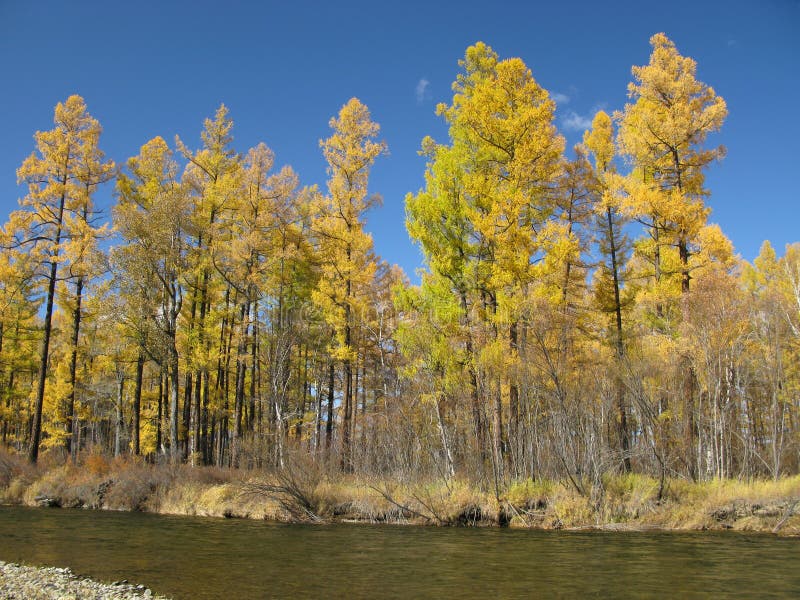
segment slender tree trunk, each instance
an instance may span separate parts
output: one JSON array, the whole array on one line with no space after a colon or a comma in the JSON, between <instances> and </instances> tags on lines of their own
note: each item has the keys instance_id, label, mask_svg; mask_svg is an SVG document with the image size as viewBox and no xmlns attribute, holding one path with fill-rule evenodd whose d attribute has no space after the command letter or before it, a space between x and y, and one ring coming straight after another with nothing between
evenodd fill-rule
<instances>
[{"instance_id":1,"label":"slender tree trunk","mask_svg":"<svg viewBox=\"0 0 800 600\"><path fill-rule=\"evenodd\" d=\"M200 382L195 382L193 374L189 369L188 363L187 368L184 378L184 396L181 414L184 437L181 441L181 452L184 459L188 456L188 442L187 435L191 428L191 410L194 385L200 386Z\"/></svg>"},{"instance_id":2,"label":"slender tree trunk","mask_svg":"<svg viewBox=\"0 0 800 600\"><path fill-rule=\"evenodd\" d=\"M65 428L65 443L67 454L72 457L74 463L77 458L76 433L73 426L75 415L76 393L77 382L76 377L79 335L81 320L81 314L82 294L84 282L83 277L79 276L76 282L75 305L73 313L72 333L70 353L69 382L69 388L70 390L66 409Z\"/></svg>"},{"instance_id":3,"label":"slender tree trunk","mask_svg":"<svg viewBox=\"0 0 800 600\"><path fill-rule=\"evenodd\" d=\"M520 467L523 461L522 445L520 442L520 420L519 397L519 389L517 383L517 376L515 368L511 374L509 388L509 432L511 452L510 451L512 471L515 476L519 476L520 472ZM512 358L516 364L519 360L518 335L518 323L515 321L511 323L509 330L509 344Z\"/></svg>"},{"instance_id":4,"label":"slender tree trunk","mask_svg":"<svg viewBox=\"0 0 800 600\"><path fill-rule=\"evenodd\" d=\"M332 440L334 413L334 394L335 374L334 365L330 361L329 368L328 394L327 401L326 439L325 445L329 454L330 451Z\"/></svg>"},{"instance_id":5,"label":"slender tree trunk","mask_svg":"<svg viewBox=\"0 0 800 600\"><path fill-rule=\"evenodd\" d=\"M193 394L193 386L194 382L192 372L188 364L185 375L184 398L182 415L184 432L188 435L191 430L191 410ZM192 292L191 308L187 335L192 336L196 324L196 318L198 302L198 291L195 286ZM188 439L184 439L183 450L184 457L188 456ZM195 385L199 386L201 382L197 381Z\"/></svg>"},{"instance_id":6,"label":"slender tree trunk","mask_svg":"<svg viewBox=\"0 0 800 600\"><path fill-rule=\"evenodd\" d=\"M178 354L174 338L171 341L169 361L169 368L170 420L170 454L172 462L175 463L179 461L181 455L181 451L179 446L178 427L178 407L179 385L179 367Z\"/></svg>"},{"instance_id":7,"label":"slender tree trunk","mask_svg":"<svg viewBox=\"0 0 800 600\"><path fill-rule=\"evenodd\" d=\"M295 426L295 437L299 446L301 440L305 414L308 389L307 374L308 346L305 347L305 353L304 355L302 345L297 349L301 364L298 365L298 379L302 381L302 391L298 417Z\"/></svg>"},{"instance_id":8,"label":"slender tree trunk","mask_svg":"<svg viewBox=\"0 0 800 600\"><path fill-rule=\"evenodd\" d=\"M135 385L132 412L132 453L137 456L140 454L140 420L143 374L145 359L142 349L140 348L136 364Z\"/></svg>"},{"instance_id":9,"label":"slender tree trunk","mask_svg":"<svg viewBox=\"0 0 800 600\"><path fill-rule=\"evenodd\" d=\"M218 464L224 464L226 461L226 449L228 452L228 464L232 464L230 453L233 446L232 436L233 436L230 425L230 383L231 364L233 352L233 338L236 326L235 317L234 313L228 324L225 358L223 393L223 415L221 419L219 436L220 438L218 454ZM226 297L226 314L229 306L229 299ZM234 379L234 388L236 382Z\"/></svg>"},{"instance_id":10,"label":"slender tree trunk","mask_svg":"<svg viewBox=\"0 0 800 600\"><path fill-rule=\"evenodd\" d=\"M59 204L58 215L56 223L56 233L53 248L53 256L50 265L44 322L43 335L40 358L37 390L31 428L30 445L28 455L29 463L37 464L41 432L41 425L43 405L48 367L50 340L52 328L52 320L58 265L59 248L61 241L64 210L66 194L62 193ZM62 186L66 185L66 175L62 181Z\"/></svg>"},{"instance_id":11,"label":"slender tree trunk","mask_svg":"<svg viewBox=\"0 0 800 600\"><path fill-rule=\"evenodd\" d=\"M690 275L688 262L689 260L689 252L686 240L681 236L678 245L679 253L679 257L681 265L681 290L684 295L690 291Z\"/></svg>"},{"instance_id":12,"label":"slender tree trunk","mask_svg":"<svg viewBox=\"0 0 800 600\"><path fill-rule=\"evenodd\" d=\"M508 441L503 419L501 378L497 377L493 384L491 407L492 416L493 450L495 469L498 481L505 481L505 469L508 452ZM496 295L490 294L488 300L492 314L496 317L497 309ZM498 340L498 334L497 325L492 326L494 340Z\"/></svg>"},{"instance_id":13,"label":"slender tree trunk","mask_svg":"<svg viewBox=\"0 0 800 600\"><path fill-rule=\"evenodd\" d=\"M7 440L9 424L9 419L11 415L11 402L10 400L12 391L10 387L3 390L3 396L5 396L5 403L4 401L5 409L2 424L2 442L3 446L7 446ZM0 321L0 354L2 353L4 324Z\"/></svg>"},{"instance_id":14,"label":"slender tree trunk","mask_svg":"<svg viewBox=\"0 0 800 600\"><path fill-rule=\"evenodd\" d=\"M322 396L319 384L318 386L319 381L315 381L315 399L316 397L315 413L314 448L315 457L319 452L321 447L321 435L322 413Z\"/></svg>"},{"instance_id":15,"label":"slender tree trunk","mask_svg":"<svg viewBox=\"0 0 800 600\"><path fill-rule=\"evenodd\" d=\"M606 212L606 218L608 229L614 297L615 323L615 344L617 359L615 378L617 418L617 431L624 472L631 473L631 465L629 445L629 437L627 421L627 411L625 403L625 389L620 370L621 370L625 354L623 334L622 313L619 271L617 259L617 247L612 208L608 206Z\"/></svg>"},{"instance_id":16,"label":"slender tree trunk","mask_svg":"<svg viewBox=\"0 0 800 600\"><path fill-rule=\"evenodd\" d=\"M162 446L162 425L164 401L164 393L166 390L165 382L166 376L165 370L163 364L159 364L159 371L158 396L156 428L156 442L155 449L156 455L161 452Z\"/></svg>"},{"instance_id":17,"label":"slender tree trunk","mask_svg":"<svg viewBox=\"0 0 800 600\"><path fill-rule=\"evenodd\" d=\"M9 387L2 390L2 394L5 398L5 407L4 416L2 422L2 442L3 446L7 446L7 440L9 424L9 419L12 414L10 410L11 404L10 400L12 389ZM4 336L4 331L3 322L0 320L0 355L2 355Z\"/></svg>"},{"instance_id":18,"label":"slender tree trunk","mask_svg":"<svg viewBox=\"0 0 800 600\"><path fill-rule=\"evenodd\" d=\"M684 424L685 448L688 472L689 476L692 480L697 480L698 476L698 458L696 453L695 442L697 435L695 419L695 403L694 398L696 386L696 374L689 358L684 358L682 361L682 368L684 383L683 387L684 405L686 414Z\"/></svg>"},{"instance_id":19,"label":"slender tree trunk","mask_svg":"<svg viewBox=\"0 0 800 600\"><path fill-rule=\"evenodd\" d=\"M234 409L233 438L231 452L232 462L232 466L237 467L238 465L242 433L242 417L244 401L244 394L246 365L243 359L246 355L247 330L248 326L247 322L249 310L249 302L246 301L242 303L240 311L240 325L241 331L238 345L236 363L236 379Z\"/></svg>"},{"instance_id":20,"label":"slender tree trunk","mask_svg":"<svg viewBox=\"0 0 800 600\"><path fill-rule=\"evenodd\" d=\"M475 363L476 358L473 345L466 294L461 291L460 300L462 312L462 326L465 330L466 338L465 348L467 357L467 368L475 438L480 458L481 469L487 462L486 429L478 384L478 378Z\"/></svg>"},{"instance_id":21,"label":"slender tree trunk","mask_svg":"<svg viewBox=\"0 0 800 600\"><path fill-rule=\"evenodd\" d=\"M115 409L115 428L114 451L114 457L120 456L121 452L121 443L122 431L124 423L123 418L123 410L124 384L125 380L123 375L118 375L116 404Z\"/></svg>"},{"instance_id":22,"label":"slender tree trunk","mask_svg":"<svg viewBox=\"0 0 800 600\"><path fill-rule=\"evenodd\" d=\"M208 369L205 363L199 365L195 373L196 380L190 414L190 422L189 455L192 466L196 465L198 458L202 459L198 454L200 450L201 414L201 404L204 387L208 385ZM201 289L199 302L200 308L197 326L199 334L198 343L205 359L209 345L205 329L205 319L209 304L207 300L209 275L207 269L203 274L203 281Z\"/></svg>"},{"instance_id":23,"label":"slender tree trunk","mask_svg":"<svg viewBox=\"0 0 800 600\"><path fill-rule=\"evenodd\" d=\"M348 358L343 361L344 377L343 389L344 395L343 417L342 430L342 446L341 469L346 472L352 471L351 449L352 401L352 361ZM349 348L350 329L347 325L345 332L346 347Z\"/></svg>"},{"instance_id":24,"label":"slender tree trunk","mask_svg":"<svg viewBox=\"0 0 800 600\"><path fill-rule=\"evenodd\" d=\"M437 424L441 442L445 457L445 461L446 477L449 479L455 476L454 462L443 416L443 409L441 399L437 398L435 402Z\"/></svg>"},{"instance_id":25,"label":"slender tree trunk","mask_svg":"<svg viewBox=\"0 0 800 600\"><path fill-rule=\"evenodd\" d=\"M252 331L250 346L251 353L250 376L250 394L252 402L256 404L258 412L257 419L257 430L260 435L262 433L263 423L262 421L263 415L261 398L259 393L260 385L258 385L259 365L258 357L259 339L258 301L253 301L251 311L251 333Z\"/></svg>"},{"instance_id":26,"label":"slender tree trunk","mask_svg":"<svg viewBox=\"0 0 800 600\"><path fill-rule=\"evenodd\" d=\"M222 406L217 407L213 410L209 409L208 400L204 406L204 419L207 424L210 420L208 436L206 441L205 458L206 463L213 463L217 466L222 465L222 460L220 439L225 433L224 424L224 415L228 408L228 400L226 396L222 401ZM229 364L229 358L230 348L227 342L230 325L229 313L230 309L230 286L227 286L225 296L225 306L220 328L219 343L220 352L217 361L217 370L214 389L215 398L221 397L227 375L226 369ZM221 409L219 433L217 429L217 412Z\"/></svg>"}]
</instances>

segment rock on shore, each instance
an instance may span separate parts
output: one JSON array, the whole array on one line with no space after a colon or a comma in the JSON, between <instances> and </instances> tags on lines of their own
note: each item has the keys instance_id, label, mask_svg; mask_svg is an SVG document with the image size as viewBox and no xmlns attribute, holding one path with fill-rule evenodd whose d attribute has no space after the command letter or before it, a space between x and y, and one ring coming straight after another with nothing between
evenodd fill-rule
<instances>
[{"instance_id":1,"label":"rock on shore","mask_svg":"<svg viewBox=\"0 0 800 600\"><path fill-rule=\"evenodd\" d=\"M69 568L41 567L24 566L0 561L0 598L11 600L60 600L64 599L85 600L138 600L143 599L164 600L162 596L155 596L148 588L127 583L105 584L75 575Z\"/></svg>"}]
</instances>

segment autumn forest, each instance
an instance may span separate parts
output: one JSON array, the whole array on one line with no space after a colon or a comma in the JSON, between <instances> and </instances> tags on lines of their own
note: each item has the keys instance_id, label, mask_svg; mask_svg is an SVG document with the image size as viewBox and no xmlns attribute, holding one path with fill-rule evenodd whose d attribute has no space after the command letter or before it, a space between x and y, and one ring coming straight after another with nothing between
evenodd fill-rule
<instances>
[{"instance_id":1,"label":"autumn forest","mask_svg":"<svg viewBox=\"0 0 800 600\"><path fill-rule=\"evenodd\" d=\"M54 129L35 133L35 147L16 172L25 195L0 232L0 433L3 448L35 463L45 454L78 463L90 454L141 456L144 462L279 471L300 464L321 464L340 473L389 478L466 478L498 493L512 481L552 478L582 491L601 485L605 474L631 472L664 479L777 478L800 470L800 243L775 250L767 241L752 265L738 257L723 231L709 220L714 201L703 179L726 150L711 143L728 115L725 102L664 34L655 34L649 64L633 67L627 104L611 114L598 111L581 144L569 149L556 127L554 101L520 58L503 59L482 42L469 47L459 65L450 102L436 108L449 130L447 139L422 139L420 152L427 160L423 188L405 196L407 232L425 256L418 286L376 254L364 218L380 201L369 180L371 167L388 150L367 106L354 97L334 115L317 149L327 162L328 181L308 186L263 143L248 150L236 148L234 119L223 105L203 123L200 148L159 137L144 142L138 154L117 163L104 155L101 126L77 94L55 106ZM113 189L114 205L108 214L97 209L97 191Z\"/></svg>"}]
</instances>

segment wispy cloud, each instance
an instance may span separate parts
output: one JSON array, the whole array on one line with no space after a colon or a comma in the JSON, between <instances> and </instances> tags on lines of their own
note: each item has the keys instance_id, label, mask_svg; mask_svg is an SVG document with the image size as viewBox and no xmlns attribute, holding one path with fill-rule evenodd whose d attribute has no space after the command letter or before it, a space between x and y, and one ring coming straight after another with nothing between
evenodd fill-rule
<instances>
[{"instance_id":1,"label":"wispy cloud","mask_svg":"<svg viewBox=\"0 0 800 600\"><path fill-rule=\"evenodd\" d=\"M570 103L570 97L566 94L558 92L551 93L551 98L555 101L557 105L562 105Z\"/></svg>"},{"instance_id":2,"label":"wispy cloud","mask_svg":"<svg viewBox=\"0 0 800 600\"><path fill-rule=\"evenodd\" d=\"M418 82L415 89L416 99L418 104L422 104L426 97L426 93L430 83L427 79L421 78Z\"/></svg>"},{"instance_id":3,"label":"wispy cloud","mask_svg":"<svg viewBox=\"0 0 800 600\"><path fill-rule=\"evenodd\" d=\"M564 128L575 131L582 131L591 128L592 122L592 116L582 115L574 111L568 111L562 119L562 123Z\"/></svg>"}]
</instances>

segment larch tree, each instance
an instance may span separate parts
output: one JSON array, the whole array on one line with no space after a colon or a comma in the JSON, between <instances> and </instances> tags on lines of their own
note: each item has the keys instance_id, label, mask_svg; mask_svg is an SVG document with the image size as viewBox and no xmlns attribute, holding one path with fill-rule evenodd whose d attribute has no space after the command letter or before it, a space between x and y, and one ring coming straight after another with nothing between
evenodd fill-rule
<instances>
[{"instance_id":1,"label":"larch tree","mask_svg":"<svg viewBox=\"0 0 800 600\"><path fill-rule=\"evenodd\" d=\"M186 232L189 216L189 204L185 187L177 178L178 167L166 142L159 136L142 146L139 156L129 159L127 166L129 174L121 173L117 181L118 203L114 211L115 225L126 243L113 252L112 257L122 290L131 298L139 296L138 302L130 307L135 311L128 320L140 341L140 347L158 362L167 366L169 392L169 439L171 460L179 459L179 380L178 321L184 302L184 278L188 269Z\"/></svg>"},{"instance_id":2,"label":"larch tree","mask_svg":"<svg viewBox=\"0 0 800 600\"><path fill-rule=\"evenodd\" d=\"M341 109L337 117L331 119L332 136L319 142L328 166L328 194L320 200L319 210L312 225L315 235L318 239L321 268L318 286L313 295L314 302L323 310L326 320L335 331L335 340L331 348L334 358L342 362L343 374L343 393L341 439L341 465L344 470L351 470L351 426L353 414L353 366L357 361L357 349L354 345L354 336L365 309L366 291L375 273L377 265L373 252L372 237L364 231L364 213L377 201L377 197L368 194L369 173L376 158L386 150L385 143L376 141L380 126L372 121L368 108L356 98L351 98Z\"/></svg>"},{"instance_id":3,"label":"larch tree","mask_svg":"<svg viewBox=\"0 0 800 600\"><path fill-rule=\"evenodd\" d=\"M428 158L424 189L406 196L406 226L410 236L421 248L425 259L426 271L422 273L420 287L402 290L397 300L399 306L408 314L399 326L398 339L408 362L407 377L425 381L424 396L434 408L448 475L455 475L454 460L446 429L447 411L461 413L464 409L460 396L466 382L469 391L467 405L471 414L474 444L482 458L486 455L486 429L484 409L481 403L474 354L473 314L470 308L473 300L473 261L478 252L464 201L465 152L463 147L437 144L429 137L423 140L421 153Z\"/></svg>"},{"instance_id":4,"label":"larch tree","mask_svg":"<svg viewBox=\"0 0 800 600\"><path fill-rule=\"evenodd\" d=\"M235 200L241 189L241 170L240 158L232 148L232 135L233 121L229 118L227 108L222 104L217 110L213 119L206 119L201 137L203 144L199 151L191 151L176 137L178 150L188 162L183 178L188 187L193 207L187 231L194 240L190 256L193 268L187 282L191 289L189 324L190 358L195 372L187 371L185 386L185 405L184 420L188 435L187 454L194 465L198 461L208 462L207 417L211 391L211 377L214 365L211 319L218 319L219 315L211 313L223 283L213 276L213 257L218 239L219 223L225 212L235 210Z\"/></svg>"},{"instance_id":5,"label":"larch tree","mask_svg":"<svg viewBox=\"0 0 800 600\"><path fill-rule=\"evenodd\" d=\"M564 142L553 126L554 103L533 77L525 63L519 58L501 60L489 46L479 43L467 49L460 74L454 84L452 105L440 105L436 110L449 123L451 147L432 156L449 161L448 171L457 170L457 188L432 187L425 196L409 198L410 214L425 216L415 205L430 201L434 205L455 201L459 206L453 215L463 215L462 235L445 241L454 247L444 255L456 258L453 267L463 262L466 288L462 294L465 315L472 313L477 327L468 341L471 367L475 370L474 390L480 390L479 405L486 405L491 415L492 464L495 481L502 480L509 446L503 415L503 388L508 388L511 419L517 427L519 391L512 363L518 356L518 327L524 290L541 271L542 256L565 236L548 222L555 209L553 191L560 172ZM443 233L441 227L427 219L409 223L410 235L423 242L437 239L423 230L425 223ZM442 169L429 164L431 175ZM428 263L435 267L437 258Z\"/></svg>"},{"instance_id":6,"label":"larch tree","mask_svg":"<svg viewBox=\"0 0 800 600\"><path fill-rule=\"evenodd\" d=\"M68 275L65 280L74 284L74 289L66 303L71 313L71 333L69 357L69 375L64 414L65 447L75 461L77 454L77 428L75 408L77 400L77 368L79 343L83 312L83 305L87 287L96 278L102 275L106 267L105 255L98 245L100 240L109 237L110 231L106 225L98 225L99 212L94 205L93 196L98 186L111 180L116 172L113 161L105 161L103 152L98 148L99 127L90 132L95 139L83 146L76 177L80 194L66 217L67 227L70 232L69 240L64 249L64 255L68 264Z\"/></svg>"},{"instance_id":7,"label":"larch tree","mask_svg":"<svg viewBox=\"0 0 800 600\"><path fill-rule=\"evenodd\" d=\"M304 236L303 195L298 192L298 177L288 165L273 173L274 156L271 150L263 143L250 150L244 158L241 181L242 189L233 210L222 215L220 245L214 256L216 268L239 299L238 308L224 323L224 327L238 327L235 373L231 453L232 463L236 465L244 433L263 433L263 418L255 418L262 413L259 382L261 363L266 362L265 377L269 382L269 419L276 464L282 465L292 352L297 341L294 329L294 317L304 283L302 273L310 247ZM264 329L262 319L265 315L269 325ZM262 361L261 352L267 353L267 361ZM226 348L224 353L231 353L234 348ZM245 386L249 378L249 391Z\"/></svg>"},{"instance_id":8,"label":"larch tree","mask_svg":"<svg viewBox=\"0 0 800 600\"><path fill-rule=\"evenodd\" d=\"M699 241L699 233L706 222L709 210L703 202L708 193L704 186L704 168L724 155L724 147L703 148L708 135L720 129L727 114L726 103L712 88L696 79L696 62L679 54L674 43L662 33L657 33L649 40L653 48L649 64L632 68L634 79L627 90L633 102L616 115L620 125L617 139L622 154L630 160L633 170L629 182L629 211L637 217L647 222L655 244L656 277L660 276L658 269L661 247L667 245L677 248L679 256L681 292L689 291L691 277L689 260Z\"/></svg>"},{"instance_id":9,"label":"larch tree","mask_svg":"<svg viewBox=\"0 0 800 600\"><path fill-rule=\"evenodd\" d=\"M629 159L633 168L627 183L628 211L647 226L650 239L639 247L652 263L656 290L656 319L663 318L665 294L677 305L677 296L689 293L692 267L692 256L701 252L709 209L703 202L708 193L704 186L704 169L713 161L723 156L725 148L703 148L708 135L720 129L727 114L726 104L711 87L697 80L695 61L678 53L674 43L661 32L650 39L653 50L648 65L632 68L634 80L629 86L629 95L633 101L617 117L619 124L618 143L622 154ZM682 391L684 427L687 443L691 448L697 438L694 399L696 385L694 372L683 355ZM687 467L693 478L698 474L694 454L690 452ZM677 275L680 287L670 285Z\"/></svg>"},{"instance_id":10,"label":"larch tree","mask_svg":"<svg viewBox=\"0 0 800 600\"><path fill-rule=\"evenodd\" d=\"M53 313L60 266L70 259L65 250L76 233L71 225L70 215L77 215L80 220L97 185L108 178L114 163L102 161L102 154L97 150L101 128L99 122L87 112L84 100L80 96L74 95L55 107L55 128L49 131L36 133L35 138L37 148L23 163L17 172L18 180L28 184L28 193L20 202L22 209L12 214L7 229L13 233L13 246L30 253L39 266L39 277L44 290L45 308L38 380L35 392L35 403L32 417L30 446L28 457L31 463L37 463L40 442L42 414L49 363Z\"/></svg>"},{"instance_id":11,"label":"larch tree","mask_svg":"<svg viewBox=\"0 0 800 600\"><path fill-rule=\"evenodd\" d=\"M620 210L620 180L614 165L615 150L612 119L603 111L599 111L594 117L591 130L584 133L584 143L593 158L596 184L595 223L598 246L601 258L595 277L594 293L596 305L602 313L611 317L610 339L615 352L614 390L617 415L616 419L619 448L623 470L631 472L630 447L624 384L621 374L625 357L625 331L623 323L623 312L630 304L633 296L624 289L627 277L626 266L630 249L630 241L624 230L627 220Z\"/></svg>"}]
</instances>

